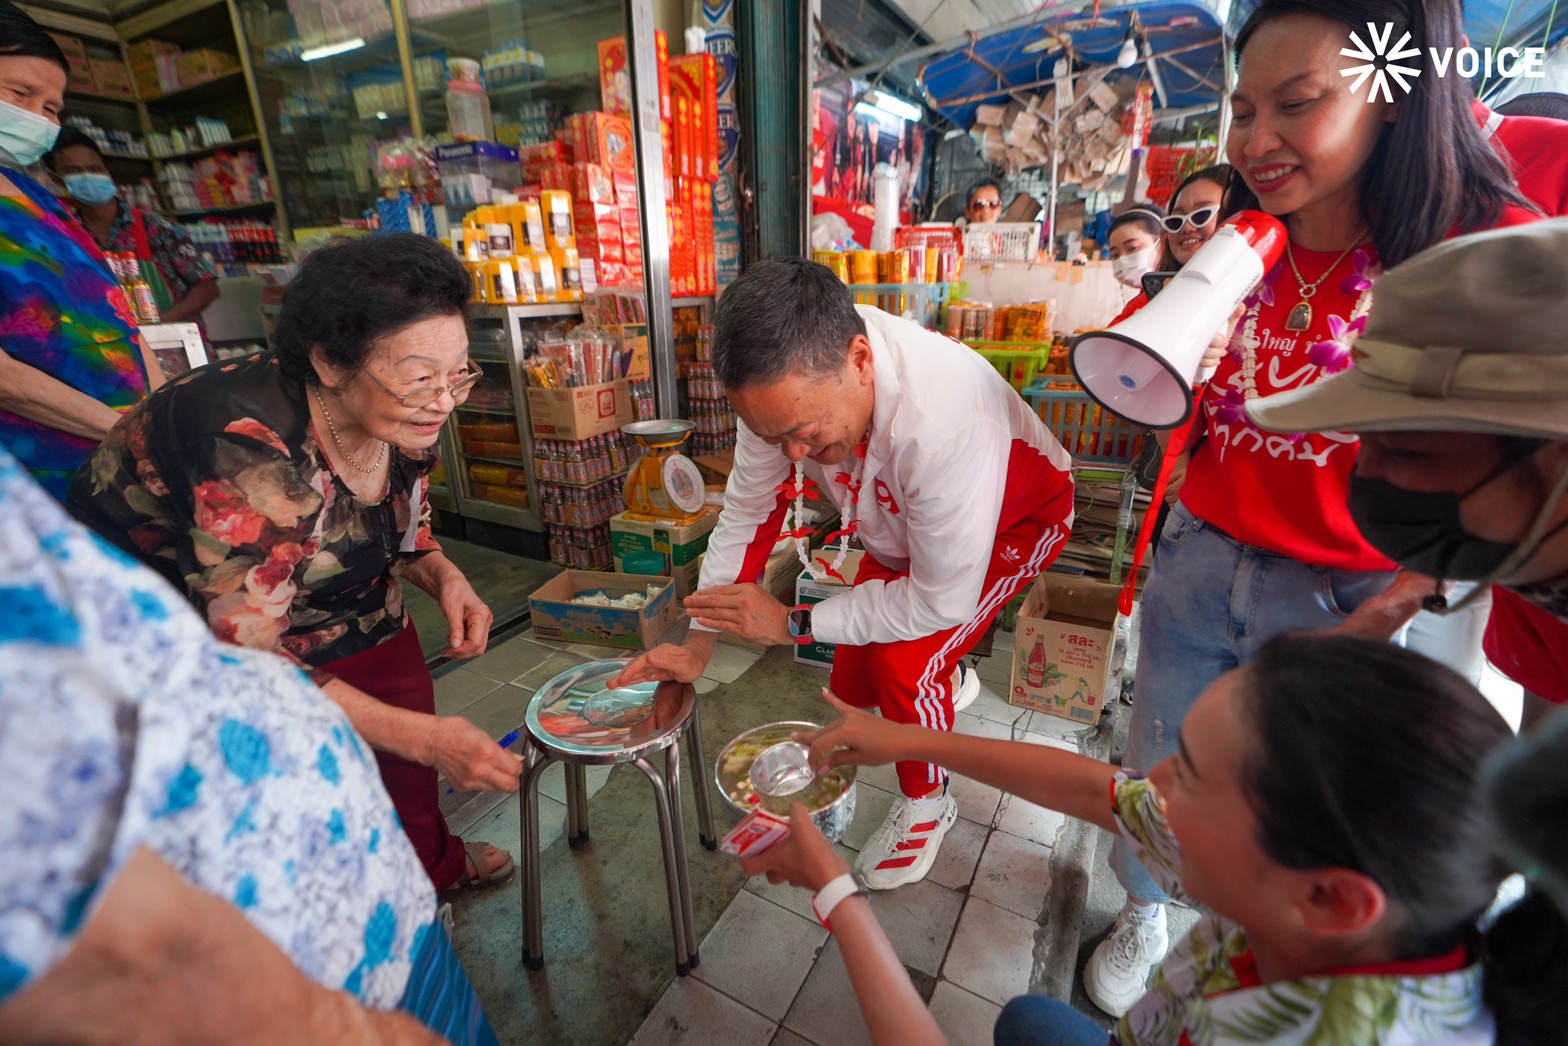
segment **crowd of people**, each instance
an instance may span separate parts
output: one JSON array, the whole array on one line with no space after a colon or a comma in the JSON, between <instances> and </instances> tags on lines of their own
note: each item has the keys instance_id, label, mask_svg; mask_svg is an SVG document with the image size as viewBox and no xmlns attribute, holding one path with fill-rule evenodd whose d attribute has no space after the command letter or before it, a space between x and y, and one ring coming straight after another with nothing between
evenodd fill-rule
<instances>
[{"instance_id":1,"label":"crowd of people","mask_svg":"<svg viewBox=\"0 0 1568 1046\"><path fill-rule=\"evenodd\" d=\"M1120 213L1108 243L1133 314L1234 213L1261 209L1284 223L1286 252L1214 340L1193 431L1171 443L1169 502L1144 600L1129 744L1120 768L1053 749L953 733L956 714L981 689L965 658L1008 602L1051 564L1073 526L1072 459L1022 400L981 358L908 321L856 303L830 269L799 258L756 262L719 300L713 366L741 422L734 469L689 611L690 636L630 661L617 683L698 679L721 631L765 644L836 643L827 703L837 720L805 739L816 766L895 764L901 795L859 856L856 875L798 807L790 836L745 869L815 891L877 1043L943 1041L859 889L893 890L925 877L957 815L948 776L956 772L1106 829L1127 903L1082 974L1120 1044L1554 1042L1568 1025L1568 871L1558 829L1568 773L1568 501L1568 219L1568 122L1488 111L1459 77L1424 76L1399 103L1364 99L1342 74L1347 30L1386 21L1424 52L1463 42L1457 0L1263 0L1238 32L1226 162L1192 173L1169 199ZM401 586L410 582L441 605L452 658L484 652L491 613L430 532L427 487L440 429L481 377L467 349L468 274L440 244L408 234L333 244L308 255L288 286L271 353L195 370L148 395L134 316L100 254L150 226L106 192L92 144L57 137L68 63L27 14L0 3L0 309L0 580L10 611L0 632L0 765L33 782L0 809L0 1024L17 1041L78 1041L135 1006L145 1041L249 1039L283 1025L309 1041L489 1043L495 1039L451 945L440 894L505 881L515 862L503 849L450 833L437 798L438 773L459 787L515 792L523 763L468 720L440 715ZM804 506L827 501L842 519L818 561L837 572L852 538L864 552L852 588L814 606L786 607L758 584L781 531L805 548ZM1061 1001L1027 995L1003 1009L997 1043L1105 1043L1106 1032ZM1531 692L1520 739L1474 686L1485 657ZM48 156L81 208L74 216L23 171ZM209 275L171 260L180 305L199 312ZM1164 926L1171 901L1202 907L1198 926L1174 945ZM996 221L1001 190L987 181L969 191L968 220ZM1527 875L1522 899L1497 900L1511 872Z\"/></svg>"}]
</instances>

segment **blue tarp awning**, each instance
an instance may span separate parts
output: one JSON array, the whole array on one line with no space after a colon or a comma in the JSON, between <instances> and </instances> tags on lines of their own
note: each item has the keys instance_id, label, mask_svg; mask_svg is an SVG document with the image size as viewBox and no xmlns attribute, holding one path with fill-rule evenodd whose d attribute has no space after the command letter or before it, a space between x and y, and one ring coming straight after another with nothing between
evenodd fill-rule
<instances>
[{"instance_id":1,"label":"blue tarp awning","mask_svg":"<svg viewBox=\"0 0 1568 1046\"><path fill-rule=\"evenodd\" d=\"M988 37L930 60L918 77L929 104L957 127L971 128L978 104L1007 100L1012 91L1032 95L1048 90L1056 61L1070 50L1076 69L1113 66L1107 82L1147 75L1141 44L1138 61L1127 69L1113 68L1134 19L1151 49L1165 94L1164 107L1177 109L1217 102L1224 90L1222 28L1209 6L1176 0L1157 0L1103 8L1096 18L1080 11L1046 19L1039 23Z\"/></svg>"}]
</instances>

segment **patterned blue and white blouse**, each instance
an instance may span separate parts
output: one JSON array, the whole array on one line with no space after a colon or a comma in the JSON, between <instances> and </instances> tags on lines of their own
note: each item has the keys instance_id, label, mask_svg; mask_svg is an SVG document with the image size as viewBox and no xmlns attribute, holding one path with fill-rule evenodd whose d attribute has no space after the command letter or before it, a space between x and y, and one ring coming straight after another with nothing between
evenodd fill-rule
<instances>
[{"instance_id":1,"label":"patterned blue and white blouse","mask_svg":"<svg viewBox=\"0 0 1568 1046\"><path fill-rule=\"evenodd\" d=\"M64 955L110 881L137 847L144 844L195 885L233 903L313 980L379 1009L393 1009L403 997L416 954L431 946L437 911L432 887L398 823L370 752L339 709L293 665L279 658L218 642L188 604L159 578L81 528L4 451L0 451L0 775L9 785L0 818L0 1002L43 974Z\"/></svg>"}]
</instances>

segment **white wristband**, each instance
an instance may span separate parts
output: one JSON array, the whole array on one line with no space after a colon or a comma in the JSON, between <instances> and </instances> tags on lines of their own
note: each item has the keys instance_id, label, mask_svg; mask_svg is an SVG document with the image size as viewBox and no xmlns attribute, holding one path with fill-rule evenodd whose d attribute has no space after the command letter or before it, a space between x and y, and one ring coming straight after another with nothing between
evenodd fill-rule
<instances>
[{"instance_id":1,"label":"white wristband","mask_svg":"<svg viewBox=\"0 0 1568 1046\"><path fill-rule=\"evenodd\" d=\"M864 889L852 874L846 872L833 880L815 894L812 903L813 909L820 923L831 932L830 915L843 900L858 893L863 893Z\"/></svg>"}]
</instances>

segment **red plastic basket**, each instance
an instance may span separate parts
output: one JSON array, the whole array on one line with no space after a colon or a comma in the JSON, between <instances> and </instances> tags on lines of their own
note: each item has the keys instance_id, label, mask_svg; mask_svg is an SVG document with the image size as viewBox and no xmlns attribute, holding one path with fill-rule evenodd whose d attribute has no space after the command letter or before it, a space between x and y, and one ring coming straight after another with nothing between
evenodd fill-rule
<instances>
[{"instance_id":1,"label":"red plastic basket","mask_svg":"<svg viewBox=\"0 0 1568 1046\"><path fill-rule=\"evenodd\" d=\"M963 248L962 230L952 226L906 226L895 229L895 247L899 249L912 247L929 248L934 247L940 250L957 250L962 256Z\"/></svg>"}]
</instances>

